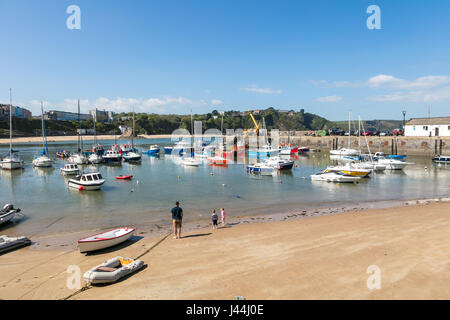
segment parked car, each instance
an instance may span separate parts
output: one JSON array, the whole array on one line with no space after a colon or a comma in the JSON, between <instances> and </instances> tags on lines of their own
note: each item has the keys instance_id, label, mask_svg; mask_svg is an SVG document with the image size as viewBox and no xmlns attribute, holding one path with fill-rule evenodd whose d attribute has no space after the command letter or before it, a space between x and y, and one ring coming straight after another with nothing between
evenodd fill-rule
<instances>
[{"instance_id":1,"label":"parked car","mask_svg":"<svg viewBox=\"0 0 450 320\"><path fill-rule=\"evenodd\" d=\"M344 135L346 136L350 136L348 135L353 136L358 134L353 130L349 130L351 131L346 131Z\"/></svg>"},{"instance_id":2,"label":"parked car","mask_svg":"<svg viewBox=\"0 0 450 320\"><path fill-rule=\"evenodd\" d=\"M393 134L389 131L383 131L379 133L379 136L390 136Z\"/></svg>"},{"instance_id":3,"label":"parked car","mask_svg":"<svg viewBox=\"0 0 450 320\"><path fill-rule=\"evenodd\" d=\"M397 128L398 129L394 129L392 132L392 135L399 136L403 135L404 133L405 132L401 129Z\"/></svg>"},{"instance_id":4,"label":"parked car","mask_svg":"<svg viewBox=\"0 0 450 320\"><path fill-rule=\"evenodd\" d=\"M379 135L379 133L377 129L375 128L369 128L364 132L362 132L362 135L365 136L374 136Z\"/></svg>"},{"instance_id":5,"label":"parked car","mask_svg":"<svg viewBox=\"0 0 450 320\"><path fill-rule=\"evenodd\" d=\"M336 135L343 136L345 133L345 131L341 129L337 128L333 128L330 132L330 135Z\"/></svg>"}]
</instances>

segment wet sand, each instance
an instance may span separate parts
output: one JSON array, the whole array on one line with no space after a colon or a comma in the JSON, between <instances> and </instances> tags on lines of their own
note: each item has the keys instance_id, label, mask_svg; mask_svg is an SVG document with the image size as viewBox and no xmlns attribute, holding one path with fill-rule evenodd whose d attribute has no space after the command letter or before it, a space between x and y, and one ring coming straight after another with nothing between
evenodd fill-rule
<instances>
[{"instance_id":1,"label":"wet sand","mask_svg":"<svg viewBox=\"0 0 450 320\"><path fill-rule=\"evenodd\" d=\"M58 235L35 235L32 246L0 255L0 298L5 299L229 299L239 295L249 299L450 299L450 202L431 200L405 202L403 206L391 208L363 210L355 208L343 213L322 209L319 215L313 211L268 216L232 217L228 227L212 230L207 220L187 224L181 240L172 239L169 226L139 226L134 239L118 247L91 255L80 254L73 245L82 233ZM68 275L68 265L79 265L82 274L92 267L118 255L133 258L141 256L147 267L123 281L105 286L87 286L80 292L66 287ZM369 290L366 285L368 277L367 267L377 265L381 271L381 290Z\"/></svg>"}]
</instances>

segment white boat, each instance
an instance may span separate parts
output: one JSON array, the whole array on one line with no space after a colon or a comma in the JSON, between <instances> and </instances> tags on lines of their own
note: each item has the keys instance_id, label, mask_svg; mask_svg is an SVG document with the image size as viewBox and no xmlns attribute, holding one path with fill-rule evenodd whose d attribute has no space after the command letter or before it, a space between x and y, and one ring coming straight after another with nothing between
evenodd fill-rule
<instances>
[{"instance_id":1,"label":"white boat","mask_svg":"<svg viewBox=\"0 0 450 320\"><path fill-rule=\"evenodd\" d=\"M0 236L0 253L4 253L4 252L19 248L20 247L26 246L31 244L31 240L26 237L9 237L5 235L1 235L3 236Z\"/></svg>"},{"instance_id":2,"label":"white boat","mask_svg":"<svg viewBox=\"0 0 450 320\"><path fill-rule=\"evenodd\" d=\"M79 168L77 164L73 163L66 163L63 168L60 168L60 173L64 175L78 175L79 173Z\"/></svg>"},{"instance_id":3,"label":"white boat","mask_svg":"<svg viewBox=\"0 0 450 320\"><path fill-rule=\"evenodd\" d=\"M131 146L128 144L122 144L124 145L120 145L120 149L122 152L123 153L129 152L131 150Z\"/></svg>"},{"instance_id":4,"label":"white boat","mask_svg":"<svg viewBox=\"0 0 450 320\"><path fill-rule=\"evenodd\" d=\"M105 155L103 155L103 158L104 162L109 163L121 163L121 162L123 155L118 150L114 149L109 149L111 150L107 150Z\"/></svg>"},{"instance_id":5,"label":"white boat","mask_svg":"<svg viewBox=\"0 0 450 320\"><path fill-rule=\"evenodd\" d=\"M10 170L19 169L23 168L24 163L23 161L17 153L16 151L12 151L5 156L4 156L0 163L1 168L5 170Z\"/></svg>"},{"instance_id":6,"label":"white boat","mask_svg":"<svg viewBox=\"0 0 450 320\"><path fill-rule=\"evenodd\" d=\"M122 278L139 270L144 266L144 262L141 260L135 260L118 256L107 261L91 269L85 273L83 277L86 282L91 284L106 283L112 283L117 281Z\"/></svg>"},{"instance_id":7,"label":"white boat","mask_svg":"<svg viewBox=\"0 0 450 320\"><path fill-rule=\"evenodd\" d=\"M104 183L105 181L102 176L99 172L94 172L92 173L86 173L79 175L75 178L69 179L68 183L69 187L78 189L79 190L89 190L87 191L95 190L99 190Z\"/></svg>"},{"instance_id":8,"label":"white boat","mask_svg":"<svg viewBox=\"0 0 450 320\"><path fill-rule=\"evenodd\" d=\"M323 172L312 175L311 176L311 180L316 181L336 182L341 183L353 183L358 181L362 178L355 176L351 176L341 172Z\"/></svg>"},{"instance_id":9,"label":"white boat","mask_svg":"<svg viewBox=\"0 0 450 320\"><path fill-rule=\"evenodd\" d=\"M185 166L198 166L202 164L202 161L194 158L185 158L181 160L181 164Z\"/></svg>"},{"instance_id":10,"label":"white boat","mask_svg":"<svg viewBox=\"0 0 450 320\"><path fill-rule=\"evenodd\" d=\"M341 147L342 148L340 148L336 150L331 150L330 153L331 155L344 156L349 156L358 155L359 153L359 151L358 150Z\"/></svg>"},{"instance_id":11,"label":"white boat","mask_svg":"<svg viewBox=\"0 0 450 320\"><path fill-rule=\"evenodd\" d=\"M19 169L23 168L23 164L24 164L22 160L18 154L18 152L13 150L12 139L12 99L11 88L10 90L10 103L9 116L10 124L9 122L10 132L10 144L9 153L1 159L0 163L0 167L5 170L10 170Z\"/></svg>"},{"instance_id":12,"label":"white boat","mask_svg":"<svg viewBox=\"0 0 450 320\"><path fill-rule=\"evenodd\" d=\"M270 166L272 166L278 169L279 170L287 170L292 169L293 165L294 165L294 161L289 160L285 159L282 159L278 157L271 157L264 162L264 163Z\"/></svg>"},{"instance_id":13,"label":"white boat","mask_svg":"<svg viewBox=\"0 0 450 320\"><path fill-rule=\"evenodd\" d=\"M263 175L276 175L278 171L276 167L269 165L268 165L265 163L255 163L255 164L247 166L247 170L251 173L257 173Z\"/></svg>"},{"instance_id":14,"label":"white boat","mask_svg":"<svg viewBox=\"0 0 450 320\"><path fill-rule=\"evenodd\" d=\"M376 161L362 161L360 162L351 162L351 165L355 168L359 169L363 169L380 172L381 171L385 171L386 169L386 165L380 164Z\"/></svg>"},{"instance_id":15,"label":"white boat","mask_svg":"<svg viewBox=\"0 0 450 320\"><path fill-rule=\"evenodd\" d=\"M88 162L92 164L99 164L103 162L103 157L100 155L96 153L91 153L93 154L90 154L88 158Z\"/></svg>"},{"instance_id":16,"label":"white boat","mask_svg":"<svg viewBox=\"0 0 450 320\"><path fill-rule=\"evenodd\" d=\"M44 154L40 156L35 158L32 162L34 167L50 167L52 166L54 161L47 156L47 155Z\"/></svg>"},{"instance_id":17,"label":"white boat","mask_svg":"<svg viewBox=\"0 0 450 320\"><path fill-rule=\"evenodd\" d=\"M447 156L435 155L432 160L433 162L438 163L450 164L450 156Z\"/></svg>"},{"instance_id":18,"label":"white boat","mask_svg":"<svg viewBox=\"0 0 450 320\"><path fill-rule=\"evenodd\" d=\"M48 152L46 136L45 130L44 117L43 104L41 100L42 122L42 140L43 146L42 144L43 149L41 154L37 156L36 157L32 162L34 167L51 167L53 164L53 160L48 156Z\"/></svg>"},{"instance_id":19,"label":"white boat","mask_svg":"<svg viewBox=\"0 0 450 320\"><path fill-rule=\"evenodd\" d=\"M279 153L279 155L291 155L291 147L281 147Z\"/></svg>"},{"instance_id":20,"label":"white boat","mask_svg":"<svg viewBox=\"0 0 450 320\"><path fill-rule=\"evenodd\" d=\"M88 160L83 154L79 153L80 154L75 154L70 156L67 160L68 162L73 163L79 165L88 164Z\"/></svg>"},{"instance_id":21,"label":"white boat","mask_svg":"<svg viewBox=\"0 0 450 320\"><path fill-rule=\"evenodd\" d=\"M359 168L354 166L350 163L348 163L344 165L332 166L327 167L324 171L324 173L333 172L341 172L347 175L358 177L364 177L368 176L371 172L371 170L367 169Z\"/></svg>"},{"instance_id":22,"label":"white boat","mask_svg":"<svg viewBox=\"0 0 450 320\"><path fill-rule=\"evenodd\" d=\"M11 204L6 204L0 211L0 225L1 225L9 221L14 218L17 213L21 211L20 209L15 209L13 205Z\"/></svg>"},{"instance_id":23,"label":"white boat","mask_svg":"<svg viewBox=\"0 0 450 320\"><path fill-rule=\"evenodd\" d=\"M135 228L122 227L111 230L98 234L86 237L78 240L78 246L81 253L86 252L99 250L107 248L121 243L127 240L133 236Z\"/></svg>"},{"instance_id":24,"label":"white boat","mask_svg":"<svg viewBox=\"0 0 450 320\"><path fill-rule=\"evenodd\" d=\"M382 158L378 158L378 164L385 165L387 170L402 170L408 165L412 163L394 159Z\"/></svg>"}]
</instances>

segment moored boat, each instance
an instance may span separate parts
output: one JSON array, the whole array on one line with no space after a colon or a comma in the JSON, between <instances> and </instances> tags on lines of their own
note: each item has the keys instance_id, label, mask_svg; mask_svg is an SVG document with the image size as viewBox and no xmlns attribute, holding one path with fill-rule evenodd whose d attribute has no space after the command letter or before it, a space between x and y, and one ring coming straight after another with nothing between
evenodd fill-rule
<instances>
[{"instance_id":1,"label":"moored boat","mask_svg":"<svg viewBox=\"0 0 450 320\"><path fill-rule=\"evenodd\" d=\"M86 173L79 175L75 178L69 179L68 184L69 187L78 189L79 190L89 190L87 191L95 190L99 190L104 183L105 181L102 176L99 172L94 172L92 173Z\"/></svg>"},{"instance_id":2,"label":"moored boat","mask_svg":"<svg viewBox=\"0 0 450 320\"><path fill-rule=\"evenodd\" d=\"M432 160L433 162L438 163L450 164L450 156L447 156L435 155Z\"/></svg>"},{"instance_id":3,"label":"moored boat","mask_svg":"<svg viewBox=\"0 0 450 320\"><path fill-rule=\"evenodd\" d=\"M66 163L63 168L60 168L60 173L64 175L75 175L79 174L79 168L77 164L73 163Z\"/></svg>"},{"instance_id":4,"label":"moored boat","mask_svg":"<svg viewBox=\"0 0 450 320\"><path fill-rule=\"evenodd\" d=\"M78 240L78 246L81 253L86 252L94 251L103 249L119 244L131 238L134 234L135 228L124 227L120 227L111 230L94 235L83 238Z\"/></svg>"},{"instance_id":5,"label":"moored boat","mask_svg":"<svg viewBox=\"0 0 450 320\"><path fill-rule=\"evenodd\" d=\"M342 172L321 172L310 176L312 181L318 181L334 182L343 183L354 183L360 180L361 178L362 177L348 175Z\"/></svg>"},{"instance_id":6,"label":"moored boat","mask_svg":"<svg viewBox=\"0 0 450 320\"><path fill-rule=\"evenodd\" d=\"M0 211L0 225L5 223L9 221L14 218L17 213L21 211L19 208L13 208L15 207L11 204L6 204Z\"/></svg>"}]
</instances>

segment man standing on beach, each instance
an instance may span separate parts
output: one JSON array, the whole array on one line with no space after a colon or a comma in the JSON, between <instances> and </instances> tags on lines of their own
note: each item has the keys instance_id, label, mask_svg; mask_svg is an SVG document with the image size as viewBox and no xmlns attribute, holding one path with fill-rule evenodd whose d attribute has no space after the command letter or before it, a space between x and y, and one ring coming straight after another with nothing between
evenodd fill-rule
<instances>
[{"instance_id":1,"label":"man standing on beach","mask_svg":"<svg viewBox=\"0 0 450 320\"><path fill-rule=\"evenodd\" d=\"M179 207L179 203L178 200L175 204L176 206L171 210L172 214L173 226L174 230L174 234L175 234L174 238L179 239L181 238L181 229L182 225L183 211L181 207Z\"/></svg>"}]
</instances>

